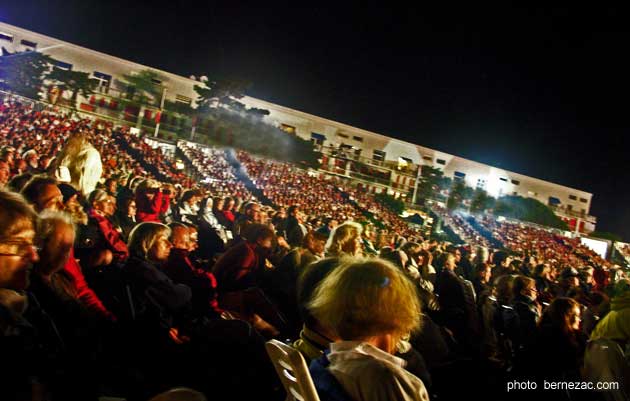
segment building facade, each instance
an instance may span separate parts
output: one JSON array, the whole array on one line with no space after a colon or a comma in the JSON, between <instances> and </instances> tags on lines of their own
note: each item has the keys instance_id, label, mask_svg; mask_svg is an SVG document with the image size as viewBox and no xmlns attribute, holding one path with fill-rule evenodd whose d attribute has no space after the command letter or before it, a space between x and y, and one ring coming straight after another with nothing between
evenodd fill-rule
<instances>
[{"instance_id":1,"label":"building facade","mask_svg":"<svg viewBox=\"0 0 630 401\"><path fill-rule=\"evenodd\" d=\"M464 181L468 187L485 189L491 196L517 195L532 198L550 206L558 216L567 222L573 231L588 233L595 230L596 218L590 215L592 193L527 176L379 134L251 97L246 97L240 100L248 106L269 110L270 114L264 119L286 132L312 142L322 153L321 172L350 178L359 185L375 192L386 192L412 202L422 166L430 166L442 170L445 176ZM99 82L97 94L88 99L80 99L80 111L116 119L120 118L148 129L154 128L161 99L193 107L197 96L193 86L203 84L196 80L121 59L4 23L0 23L0 46L8 52L39 51L58 60L57 67L87 72ZM162 98L140 109L119 106L117 100L132 95L122 81L122 76L137 73L144 70L153 70L159 77L158 83L163 87ZM185 126L183 120L174 115L170 119L162 118L163 129L171 132L194 131L192 126Z\"/></svg>"}]
</instances>

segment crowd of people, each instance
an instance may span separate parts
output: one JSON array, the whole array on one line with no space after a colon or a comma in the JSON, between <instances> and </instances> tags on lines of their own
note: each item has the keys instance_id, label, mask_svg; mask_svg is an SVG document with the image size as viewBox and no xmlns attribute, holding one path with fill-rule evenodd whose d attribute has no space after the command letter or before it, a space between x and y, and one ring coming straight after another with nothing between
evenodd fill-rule
<instances>
[{"instance_id":1,"label":"crowd of people","mask_svg":"<svg viewBox=\"0 0 630 401\"><path fill-rule=\"evenodd\" d=\"M212 178L199 181L175 165L175 161L120 126L71 117L5 100L0 109L0 340L2 399L88 400L107 395L140 401L173 387L186 386L200 391L210 398L281 400L286 396L263 344L277 338L294 346L310 364L311 375L322 400L447 400L459 398L463 387L471 398L507 399L505 383L511 380L538 379L573 381L593 379L607 359L595 354L605 340L624 348L629 339L630 283L623 272L568 238L516 224L483 221L507 249L489 249L486 242L458 246L423 237L366 192L288 164L261 159L240 151L238 157L250 178L272 204L261 204L237 179L221 151L195 149L182 143L179 148L198 175ZM555 400L595 399L603 393L562 391L539 394ZM381 231L363 218L366 210L385 223Z\"/></svg>"}]
</instances>

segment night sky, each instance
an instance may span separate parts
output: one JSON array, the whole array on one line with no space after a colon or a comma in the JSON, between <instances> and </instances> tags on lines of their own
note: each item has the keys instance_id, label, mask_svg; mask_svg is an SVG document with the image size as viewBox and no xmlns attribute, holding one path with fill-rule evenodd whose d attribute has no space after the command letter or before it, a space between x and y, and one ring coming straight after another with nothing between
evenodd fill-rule
<instances>
[{"instance_id":1,"label":"night sky","mask_svg":"<svg viewBox=\"0 0 630 401\"><path fill-rule=\"evenodd\" d=\"M260 1L254 6L207 2L149 2L83 1L43 2L17 1L0 5L0 20L126 59L182 75L206 75L212 78L236 77L254 83L248 95L475 160L594 193L591 213L599 217L598 230L615 232L630 240L630 219L628 173L630 73L628 11L620 8L573 7L567 8L483 8L477 4L467 9L454 2L441 8L420 6L416 8L368 6L364 4L286 8Z\"/></svg>"}]
</instances>

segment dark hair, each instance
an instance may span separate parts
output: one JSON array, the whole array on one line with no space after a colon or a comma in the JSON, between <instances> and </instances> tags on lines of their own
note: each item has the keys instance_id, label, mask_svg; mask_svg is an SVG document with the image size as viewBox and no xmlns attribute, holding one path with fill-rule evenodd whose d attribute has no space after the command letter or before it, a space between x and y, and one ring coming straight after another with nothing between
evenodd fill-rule
<instances>
[{"instance_id":1,"label":"dark hair","mask_svg":"<svg viewBox=\"0 0 630 401\"><path fill-rule=\"evenodd\" d=\"M254 243L261 239L274 238L275 234L273 230L269 227L265 225L261 224L250 224L245 228L241 234L245 239L251 243Z\"/></svg>"},{"instance_id":2,"label":"dark hair","mask_svg":"<svg viewBox=\"0 0 630 401\"><path fill-rule=\"evenodd\" d=\"M311 328L317 324L316 319L312 316L307 307L316 288L330 272L339 266L339 258L333 257L320 260L311 264L304 268L297 282L297 300L299 313L305 325Z\"/></svg>"},{"instance_id":3,"label":"dark hair","mask_svg":"<svg viewBox=\"0 0 630 401\"><path fill-rule=\"evenodd\" d=\"M512 291L514 297L521 295L521 291L528 287L527 286L531 281L535 286L535 280L531 278L521 275L517 275L513 282Z\"/></svg>"},{"instance_id":4,"label":"dark hair","mask_svg":"<svg viewBox=\"0 0 630 401\"><path fill-rule=\"evenodd\" d=\"M25 173L15 176L9 181L8 186L9 188L15 192L21 192L21 191L28 182L33 176L33 174L29 173Z\"/></svg>"},{"instance_id":5,"label":"dark hair","mask_svg":"<svg viewBox=\"0 0 630 401\"><path fill-rule=\"evenodd\" d=\"M43 188L48 185L57 185L56 179L46 176L40 175L36 175L31 178L21 191L21 193L26 199L28 201L33 204L37 204L37 199L43 191Z\"/></svg>"},{"instance_id":6,"label":"dark hair","mask_svg":"<svg viewBox=\"0 0 630 401\"><path fill-rule=\"evenodd\" d=\"M550 305L546 308L540 322L540 327L547 330L552 330L562 334L572 345L577 345L577 339L576 334L572 328L568 325L568 316L571 310L575 307L580 307L580 304L576 301L570 298L564 297L558 297L552 301Z\"/></svg>"}]
</instances>

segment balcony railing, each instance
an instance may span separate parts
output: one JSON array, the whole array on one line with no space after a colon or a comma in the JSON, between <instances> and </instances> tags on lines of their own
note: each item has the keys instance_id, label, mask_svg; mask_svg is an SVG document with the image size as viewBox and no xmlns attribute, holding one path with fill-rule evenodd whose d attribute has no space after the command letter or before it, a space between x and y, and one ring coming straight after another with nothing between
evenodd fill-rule
<instances>
[{"instance_id":1,"label":"balcony railing","mask_svg":"<svg viewBox=\"0 0 630 401\"><path fill-rule=\"evenodd\" d=\"M329 146L319 146L317 149L327 156L363 163L372 167L376 167L390 171L394 171L398 174L401 174L416 178L418 173L419 166L414 164L403 166L396 162L387 160L381 161L355 154L352 149L345 149Z\"/></svg>"},{"instance_id":2,"label":"balcony railing","mask_svg":"<svg viewBox=\"0 0 630 401\"><path fill-rule=\"evenodd\" d=\"M586 220L590 222L596 223L597 219L596 217L588 214L586 212L570 210L564 207L559 206L549 205L552 210L557 213L568 217L572 217L581 218Z\"/></svg>"}]
</instances>

